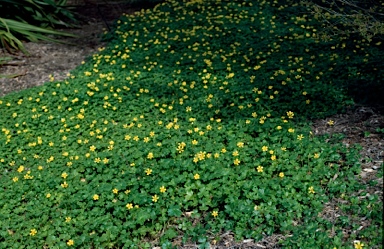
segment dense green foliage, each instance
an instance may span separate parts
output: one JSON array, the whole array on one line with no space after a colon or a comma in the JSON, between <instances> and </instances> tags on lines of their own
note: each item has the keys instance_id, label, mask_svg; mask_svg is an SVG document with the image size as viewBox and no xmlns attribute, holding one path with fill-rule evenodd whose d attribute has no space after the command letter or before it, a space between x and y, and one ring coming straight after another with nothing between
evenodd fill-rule
<instances>
[{"instance_id":1,"label":"dense green foliage","mask_svg":"<svg viewBox=\"0 0 384 249\"><path fill-rule=\"evenodd\" d=\"M376 60L380 43L361 40L316 40L316 34L321 24L307 16L301 7L286 1L265 2L243 1L238 2L193 0L188 2L170 1L133 16L123 16L116 24L116 30L108 36L109 45L90 58L63 82L50 82L43 86L8 95L0 99L0 162L2 174L0 180L0 247L17 248L59 247L150 248L154 245L171 248L173 239L179 235L199 242L202 249L209 243L208 232L218 239L220 233L230 230L239 238L259 239L276 233L287 235L282 244L288 248L351 248L361 242L372 248L379 246L383 237L376 228L363 228L345 240L342 227L357 225L343 216L334 224L321 214L323 205L336 197L353 204L339 207L345 212L369 219L373 227L382 227L382 206L374 194L365 200L354 196L354 191L363 188L356 177L359 172L358 147L344 147L337 137L317 137L312 134L308 125L302 122L307 118L323 117L341 110L353 102L346 94L346 81L379 79L383 73L369 63Z\"/></svg>"}]
</instances>

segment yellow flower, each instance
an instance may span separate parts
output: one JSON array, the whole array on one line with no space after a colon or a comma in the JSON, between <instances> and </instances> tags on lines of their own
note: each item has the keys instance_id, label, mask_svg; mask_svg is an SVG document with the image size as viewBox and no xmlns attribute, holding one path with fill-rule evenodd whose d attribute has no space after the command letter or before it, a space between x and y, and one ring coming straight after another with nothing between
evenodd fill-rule
<instances>
[{"instance_id":1,"label":"yellow flower","mask_svg":"<svg viewBox=\"0 0 384 249\"><path fill-rule=\"evenodd\" d=\"M13 182L17 182L19 180L18 177L14 177L12 178Z\"/></svg>"},{"instance_id":2,"label":"yellow flower","mask_svg":"<svg viewBox=\"0 0 384 249\"><path fill-rule=\"evenodd\" d=\"M363 249L363 248L365 245L359 241L355 241L354 244L354 248L357 249Z\"/></svg>"},{"instance_id":3,"label":"yellow flower","mask_svg":"<svg viewBox=\"0 0 384 249\"><path fill-rule=\"evenodd\" d=\"M239 155L238 151L235 151L231 154L234 156L238 156Z\"/></svg>"},{"instance_id":4,"label":"yellow flower","mask_svg":"<svg viewBox=\"0 0 384 249\"><path fill-rule=\"evenodd\" d=\"M94 201L99 200L99 195L95 194L94 196L93 194L93 200L96 200Z\"/></svg>"},{"instance_id":5,"label":"yellow flower","mask_svg":"<svg viewBox=\"0 0 384 249\"><path fill-rule=\"evenodd\" d=\"M146 174L149 175L152 173L152 169L147 168L145 171Z\"/></svg>"},{"instance_id":6,"label":"yellow flower","mask_svg":"<svg viewBox=\"0 0 384 249\"><path fill-rule=\"evenodd\" d=\"M126 208L129 210L133 208L133 204L129 203L127 205L126 203Z\"/></svg>"},{"instance_id":7,"label":"yellow flower","mask_svg":"<svg viewBox=\"0 0 384 249\"><path fill-rule=\"evenodd\" d=\"M198 141L197 140L193 140L192 143L193 145L197 145L198 143Z\"/></svg>"},{"instance_id":8,"label":"yellow flower","mask_svg":"<svg viewBox=\"0 0 384 249\"><path fill-rule=\"evenodd\" d=\"M301 140L305 137L301 134L297 136L298 141L299 140Z\"/></svg>"},{"instance_id":9,"label":"yellow flower","mask_svg":"<svg viewBox=\"0 0 384 249\"><path fill-rule=\"evenodd\" d=\"M212 216L216 218L218 215L218 211L214 211L210 214L212 214Z\"/></svg>"},{"instance_id":10,"label":"yellow flower","mask_svg":"<svg viewBox=\"0 0 384 249\"><path fill-rule=\"evenodd\" d=\"M266 152L268 149L268 147L267 146L263 146L262 149L262 151Z\"/></svg>"},{"instance_id":11,"label":"yellow flower","mask_svg":"<svg viewBox=\"0 0 384 249\"><path fill-rule=\"evenodd\" d=\"M200 179L200 175L196 173L194 176L195 181L196 180Z\"/></svg>"},{"instance_id":12,"label":"yellow flower","mask_svg":"<svg viewBox=\"0 0 384 249\"><path fill-rule=\"evenodd\" d=\"M279 175L280 178L283 178L284 177L284 173L282 172L280 172Z\"/></svg>"},{"instance_id":13,"label":"yellow flower","mask_svg":"<svg viewBox=\"0 0 384 249\"><path fill-rule=\"evenodd\" d=\"M271 158L271 160L276 160L276 156L274 155L272 155Z\"/></svg>"},{"instance_id":14,"label":"yellow flower","mask_svg":"<svg viewBox=\"0 0 384 249\"><path fill-rule=\"evenodd\" d=\"M160 192L163 193L167 192L166 191L166 190L165 186L161 186L160 188Z\"/></svg>"},{"instance_id":15,"label":"yellow flower","mask_svg":"<svg viewBox=\"0 0 384 249\"><path fill-rule=\"evenodd\" d=\"M93 145L91 146L90 147L90 151L94 152L96 149L97 148Z\"/></svg>"},{"instance_id":16,"label":"yellow flower","mask_svg":"<svg viewBox=\"0 0 384 249\"><path fill-rule=\"evenodd\" d=\"M230 73L225 77L228 78L233 78L235 74L234 73Z\"/></svg>"},{"instance_id":17,"label":"yellow flower","mask_svg":"<svg viewBox=\"0 0 384 249\"><path fill-rule=\"evenodd\" d=\"M65 179L68 175L66 172L63 172L61 175L61 177Z\"/></svg>"},{"instance_id":18,"label":"yellow flower","mask_svg":"<svg viewBox=\"0 0 384 249\"><path fill-rule=\"evenodd\" d=\"M293 133L295 130L293 128L289 128L288 131L288 132Z\"/></svg>"},{"instance_id":19,"label":"yellow flower","mask_svg":"<svg viewBox=\"0 0 384 249\"><path fill-rule=\"evenodd\" d=\"M67 241L67 245L70 246L74 245L74 241L71 239Z\"/></svg>"},{"instance_id":20,"label":"yellow flower","mask_svg":"<svg viewBox=\"0 0 384 249\"><path fill-rule=\"evenodd\" d=\"M157 202L159 198L156 194L153 196L152 195L152 200L153 202Z\"/></svg>"},{"instance_id":21,"label":"yellow flower","mask_svg":"<svg viewBox=\"0 0 384 249\"><path fill-rule=\"evenodd\" d=\"M241 161L237 158L234 160L234 163L236 166L240 164Z\"/></svg>"},{"instance_id":22,"label":"yellow flower","mask_svg":"<svg viewBox=\"0 0 384 249\"><path fill-rule=\"evenodd\" d=\"M315 187L311 186L308 188L308 192L311 194L314 194L315 193L314 188Z\"/></svg>"},{"instance_id":23,"label":"yellow flower","mask_svg":"<svg viewBox=\"0 0 384 249\"><path fill-rule=\"evenodd\" d=\"M119 189L115 188L111 191L115 194L118 194L118 190Z\"/></svg>"},{"instance_id":24,"label":"yellow flower","mask_svg":"<svg viewBox=\"0 0 384 249\"><path fill-rule=\"evenodd\" d=\"M320 154L319 153L315 153L314 156L315 160L316 159L320 157Z\"/></svg>"},{"instance_id":25,"label":"yellow flower","mask_svg":"<svg viewBox=\"0 0 384 249\"><path fill-rule=\"evenodd\" d=\"M66 221L67 223L71 221L71 217L66 217L65 219L65 223Z\"/></svg>"},{"instance_id":26,"label":"yellow flower","mask_svg":"<svg viewBox=\"0 0 384 249\"><path fill-rule=\"evenodd\" d=\"M29 236L35 236L37 234L37 230L35 229L31 229L29 234L31 235Z\"/></svg>"},{"instance_id":27,"label":"yellow flower","mask_svg":"<svg viewBox=\"0 0 384 249\"><path fill-rule=\"evenodd\" d=\"M263 167L262 166L258 166L257 169L257 171L261 173L262 171L263 173Z\"/></svg>"},{"instance_id":28,"label":"yellow flower","mask_svg":"<svg viewBox=\"0 0 384 249\"><path fill-rule=\"evenodd\" d=\"M50 192L49 194L48 192L46 195L46 198L50 198L51 196Z\"/></svg>"},{"instance_id":29,"label":"yellow flower","mask_svg":"<svg viewBox=\"0 0 384 249\"><path fill-rule=\"evenodd\" d=\"M294 113L292 111L288 111L287 114L288 118L292 119L294 117Z\"/></svg>"},{"instance_id":30,"label":"yellow flower","mask_svg":"<svg viewBox=\"0 0 384 249\"><path fill-rule=\"evenodd\" d=\"M239 142L238 141L237 146L240 148L244 147L244 143L243 142Z\"/></svg>"},{"instance_id":31,"label":"yellow flower","mask_svg":"<svg viewBox=\"0 0 384 249\"><path fill-rule=\"evenodd\" d=\"M149 159L153 159L154 157L153 153L151 152L149 152L147 158Z\"/></svg>"},{"instance_id":32,"label":"yellow flower","mask_svg":"<svg viewBox=\"0 0 384 249\"><path fill-rule=\"evenodd\" d=\"M330 120L326 123L330 126L334 125L334 121L332 120Z\"/></svg>"},{"instance_id":33,"label":"yellow flower","mask_svg":"<svg viewBox=\"0 0 384 249\"><path fill-rule=\"evenodd\" d=\"M65 180L61 185L61 187L66 188L68 187L68 185Z\"/></svg>"}]
</instances>

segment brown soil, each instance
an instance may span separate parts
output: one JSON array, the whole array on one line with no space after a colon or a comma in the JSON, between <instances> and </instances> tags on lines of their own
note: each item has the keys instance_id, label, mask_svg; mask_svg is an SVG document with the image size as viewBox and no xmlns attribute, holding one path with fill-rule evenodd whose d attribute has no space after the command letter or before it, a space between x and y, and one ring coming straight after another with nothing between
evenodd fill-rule
<instances>
[{"instance_id":1,"label":"brown soil","mask_svg":"<svg viewBox=\"0 0 384 249\"><path fill-rule=\"evenodd\" d=\"M58 80L65 79L67 74L77 66L87 57L96 52L98 48L105 45L101 40L100 35L112 25L113 21L124 13L133 13L144 6L135 7L121 2L108 3L98 0L72 0L73 3L78 4L76 8L80 22L80 27L75 29L66 29L65 31L76 34L77 38L60 38L63 43L40 42L36 43L26 42L25 46L31 56L20 54L9 54L0 51L0 57L9 56L14 59L0 68L0 75L19 75L12 78L0 78L0 96L16 91L40 85L48 81L51 74ZM347 146L358 144L362 145L361 158L362 171L359 177L368 187L369 194L378 194L382 202L383 190L383 178L376 177L378 170L383 170L384 146L383 135L376 132L376 128L384 128L384 116L378 113L375 109L367 107L359 107L344 114L336 115L330 118L313 122L313 131L316 135L342 133L346 136L342 142ZM215 242L213 235L211 239L211 248L278 248L278 241L285 237L277 234L266 238L261 241L246 240L238 242L234 241L233 232L228 232L219 236L219 241ZM337 198L330 203L326 204L322 216L332 221L336 220L341 215L338 205L344 201ZM186 249L199 248L195 243L181 245L177 238L174 242L177 247ZM361 229L370 225L369 220L361 219ZM380 183L373 187L368 184L372 179ZM326 123L331 119L336 123L331 126ZM345 235L357 232L345 230ZM367 198L357 193L361 198Z\"/></svg>"},{"instance_id":2,"label":"brown soil","mask_svg":"<svg viewBox=\"0 0 384 249\"><path fill-rule=\"evenodd\" d=\"M14 54L10 54L0 50L0 57L12 57L12 60L0 67L0 75L16 75L15 77L9 78L0 78L0 97L11 92L41 85L48 81L51 74L58 80L62 80L66 78L68 73L79 65L86 57L96 53L97 49L105 45L101 40L101 35L113 25L113 21L120 17L123 13L132 14L137 11L146 6L134 6L121 2L115 2L99 0L71 0L76 4L75 9L79 22L79 28L67 29L61 30L78 36L74 38L70 37L65 37L59 38L61 43L41 42L37 43L29 42L24 43L26 50L30 53L29 57L21 53Z\"/></svg>"}]
</instances>

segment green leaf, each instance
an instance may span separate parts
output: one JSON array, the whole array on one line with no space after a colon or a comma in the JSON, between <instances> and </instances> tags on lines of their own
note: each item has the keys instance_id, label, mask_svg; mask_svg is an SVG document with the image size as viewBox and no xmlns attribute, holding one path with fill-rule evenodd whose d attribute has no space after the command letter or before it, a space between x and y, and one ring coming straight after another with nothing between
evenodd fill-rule
<instances>
[{"instance_id":1,"label":"green leaf","mask_svg":"<svg viewBox=\"0 0 384 249\"><path fill-rule=\"evenodd\" d=\"M169 207L167 212L170 217L179 217L183 214L182 213L180 209L180 206L174 205L175 206L171 206Z\"/></svg>"}]
</instances>

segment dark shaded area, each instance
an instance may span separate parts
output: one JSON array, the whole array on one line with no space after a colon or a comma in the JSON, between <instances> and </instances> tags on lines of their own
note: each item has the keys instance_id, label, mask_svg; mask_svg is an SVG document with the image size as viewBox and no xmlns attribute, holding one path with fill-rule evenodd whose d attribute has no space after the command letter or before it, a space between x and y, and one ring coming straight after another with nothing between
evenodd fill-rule
<instances>
[{"instance_id":1,"label":"dark shaded area","mask_svg":"<svg viewBox=\"0 0 384 249\"><path fill-rule=\"evenodd\" d=\"M103 20L107 28L111 28L111 22L115 21L124 13L131 13L145 9L151 9L159 3L164 2L163 0L150 0L128 1L129 0L123 1L97 0L85 0L81 2L83 3L73 5L72 6L70 2L68 7L72 10L77 20L81 24Z\"/></svg>"},{"instance_id":2,"label":"dark shaded area","mask_svg":"<svg viewBox=\"0 0 384 249\"><path fill-rule=\"evenodd\" d=\"M304 1L305 5L309 6L315 15L326 24L326 33L331 36L339 34L349 35L350 34L354 34L361 35L366 38L371 36L374 37L379 37L382 41L384 37L383 29L379 27L384 23L384 6L382 5L382 1L374 0L307 0L309 1Z\"/></svg>"},{"instance_id":3,"label":"dark shaded area","mask_svg":"<svg viewBox=\"0 0 384 249\"><path fill-rule=\"evenodd\" d=\"M348 94L353 97L357 105L366 106L370 106L374 109L381 114L384 114L384 85L383 81L379 82L363 82L358 82L349 85Z\"/></svg>"}]
</instances>

